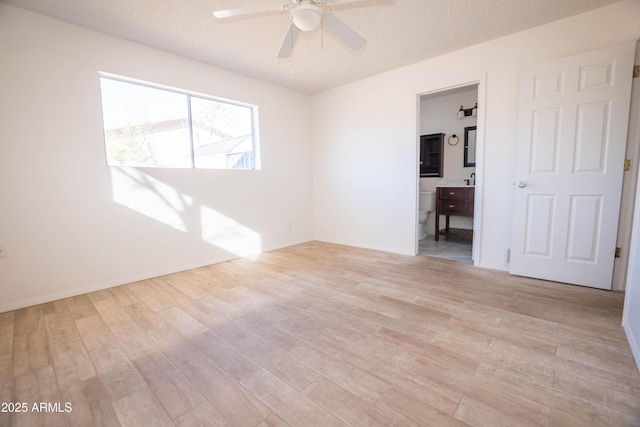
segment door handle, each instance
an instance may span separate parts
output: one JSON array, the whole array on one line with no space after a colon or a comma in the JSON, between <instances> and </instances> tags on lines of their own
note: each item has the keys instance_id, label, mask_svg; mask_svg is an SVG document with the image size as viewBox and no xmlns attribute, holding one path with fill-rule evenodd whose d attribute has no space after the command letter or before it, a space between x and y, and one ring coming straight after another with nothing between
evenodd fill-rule
<instances>
[{"instance_id":1,"label":"door handle","mask_svg":"<svg viewBox=\"0 0 640 427\"><path fill-rule=\"evenodd\" d=\"M514 185L516 185L520 188L525 188L527 185L526 181L520 181L516 183L514 181Z\"/></svg>"}]
</instances>

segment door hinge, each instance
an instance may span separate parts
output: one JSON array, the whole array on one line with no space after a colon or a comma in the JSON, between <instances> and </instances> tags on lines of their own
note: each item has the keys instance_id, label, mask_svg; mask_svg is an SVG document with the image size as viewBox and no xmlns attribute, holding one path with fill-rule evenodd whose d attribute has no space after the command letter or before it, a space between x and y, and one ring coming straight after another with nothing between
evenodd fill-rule
<instances>
[{"instance_id":1,"label":"door hinge","mask_svg":"<svg viewBox=\"0 0 640 427\"><path fill-rule=\"evenodd\" d=\"M620 258L621 256L621 249L620 247L616 247L615 250L615 258Z\"/></svg>"},{"instance_id":2,"label":"door hinge","mask_svg":"<svg viewBox=\"0 0 640 427\"><path fill-rule=\"evenodd\" d=\"M633 70L633 78L637 78L640 77L640 65L634 65Z\"/></svg>"},{"instance_id":3,"label":"door hinge","mask_svg":"<svg viewBox=\"0 0 640 427\"><path fill-rule=\"evenodd\" d=\"M630 161L629 159L625 159L624 164L623 170L625 171L629 171L630 169Z\"/></svg>"}]
</instances>

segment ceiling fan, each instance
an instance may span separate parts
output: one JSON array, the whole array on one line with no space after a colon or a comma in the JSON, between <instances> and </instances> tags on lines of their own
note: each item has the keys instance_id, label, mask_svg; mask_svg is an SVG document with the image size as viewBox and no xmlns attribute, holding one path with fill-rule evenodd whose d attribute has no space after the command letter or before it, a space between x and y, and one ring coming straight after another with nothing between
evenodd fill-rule
<instances>
[{"instance_id":1,"label":"ceiling fan","mask_svg":"<svg viewBox=\"0 0 640 427\"><path fill-rule=\"evenodd\" d=\"M257 4L233 9L213 11L215 18L221 19L241 16L266 12L289 11L291 19L291 24L283 42L277 58L286 58L290 56L300 31L310 31L321 25L332 33L355 51L361 49L367 41L341 20L317 5L332 6L360 1L362 0L290 0L290 4L280 6Z\"/></svg>"}]
</instances>

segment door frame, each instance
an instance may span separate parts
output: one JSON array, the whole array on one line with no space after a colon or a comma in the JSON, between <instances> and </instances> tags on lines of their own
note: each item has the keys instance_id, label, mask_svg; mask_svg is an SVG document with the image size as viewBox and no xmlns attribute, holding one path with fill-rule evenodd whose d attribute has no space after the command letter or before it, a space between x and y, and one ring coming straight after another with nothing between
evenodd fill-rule
<instances>
[{"instance_id":1,"label":"door frame","mask_svg":"<svg viewBox=\"0 0 640 427\"><path fill-rule=\"evenodd\" d=\"M486 85L487 77L484 73L474 78L464 81L455 82L448 86L426 90L415 94L416 112L415 148L414 153L415 177L416 189L415 193L413 223L411 228L414 241L414 256L419 254L419 242L417 234L419 211L419 184L420 178L419 167L420 145L420 97L427 95L442 94L449 91L473 86L477 87L478 102L476 140L476 169L475 184L473 230L472 257L474 266L480 265L482 254L482 231L483 183L485 151L485 120L487 107L486 98Z\"/></svg>"},{"instance_id":2,"label":"door frame","mask_svg":"<svg viewBox=\"0 0 640 427\"><path fill-rule=\"evenodd\" d=\"M636 176L635 185L635 206L631 229L631 237L629 241L628 249L631 253L629 255L625 278L626 285L623 311L622 318L622 326L624 330L637 366L640 371L640 324L634 320L638 318L636 313L640 312L640 253L638 253L640 248L640 176Z\"/></svg>"},{"instance_id":3,"label":"door frame","mask_svg":"<svg viewBox=\"0 0 640 427\"><path fill-rule=\"evenodd\" d=\"M627 274L631 260L630 256L631 240L631 231L633 227L634 210L637 186L637 181L640 159L640 77L632 79L630 110L625 155L625 159L630 159L630 167L629 171L624 172L622 186L620 213L617 234L617 247L621 247L621 256L614 261L612 284L611 290L618 291L625 291ZM640 42L636 42L635 57L634 64L638 64L640 60Z\"/></svg>"}]
</instances>

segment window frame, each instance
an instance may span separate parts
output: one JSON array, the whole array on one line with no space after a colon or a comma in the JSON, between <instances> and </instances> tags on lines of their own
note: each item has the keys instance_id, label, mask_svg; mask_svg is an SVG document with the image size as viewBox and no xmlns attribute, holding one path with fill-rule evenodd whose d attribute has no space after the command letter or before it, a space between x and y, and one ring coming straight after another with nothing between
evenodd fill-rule
<instances>
[{"instance_id":1,"label":"window frame","mask_svg":"<svg viewBox=\"0 0 640 427\"><path fill-rule=\"evenodd\" d=\"M258 106L256 105L188 90L112 74L101 72L98 75L100 106L100 113L103 135L103 144L105 156L105 162L108 167L156 168L157 169L190 169L209 170L232 171L248 171L261 170L258 117ZM110 80L114 81L172 93L185 96L187 112L187 119L190 159L190 164L188 167L155 165L151 166L145 165L135 165L131 164L123 165L119 165L109 164L109 159L107 145L107 130L105 126L104 104L102 97L102 79ZM249 109L251 120L251 138L252 168L242 168L196 167L196 161L192 114L192 98L197 98L208 101L216 102Z\"/></svg>"}]
</instances>

